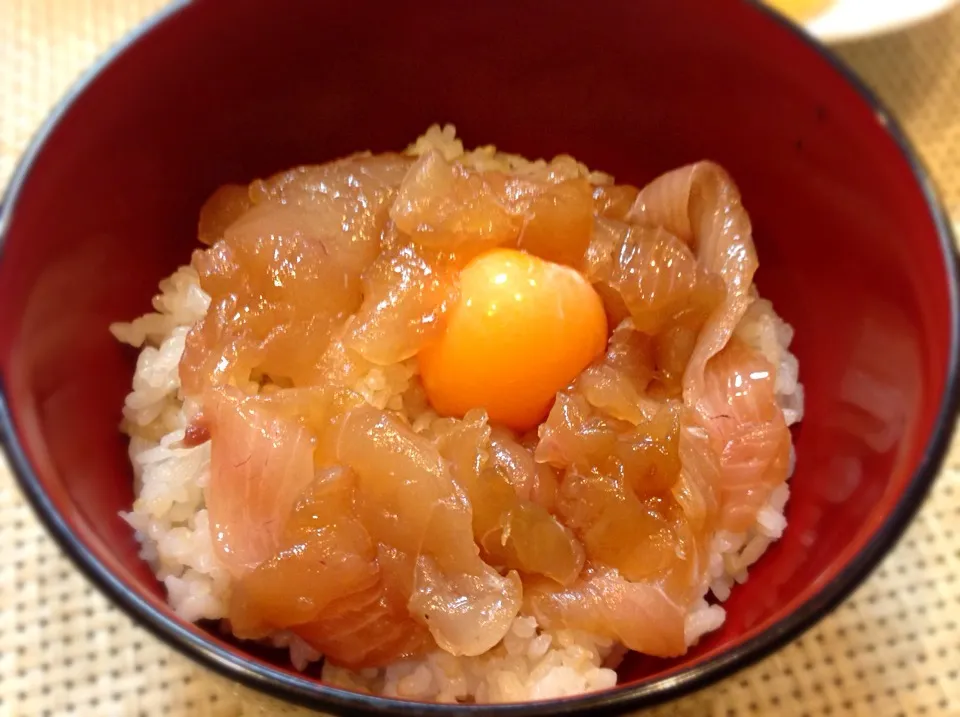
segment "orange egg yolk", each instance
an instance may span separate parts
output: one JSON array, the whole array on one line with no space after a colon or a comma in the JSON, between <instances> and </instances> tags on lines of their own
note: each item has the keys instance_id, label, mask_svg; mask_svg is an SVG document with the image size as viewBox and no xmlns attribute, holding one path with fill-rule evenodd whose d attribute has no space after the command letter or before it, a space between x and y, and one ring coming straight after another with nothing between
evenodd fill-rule
<instances>
[{"instance_id":1,"label":"orange egg yolk","mask_svg":"<svg viewBox=\"0 0 960 717\"><path fill-rule=\"evenodd\" d=\"M607 339L607 323L601 299L583 276L572 269L520 251L498 248L473 259L460 273L460 298L448 315L448 323L442 337L419 352L420 373L428 397L435 410L444 415L461 416L472 408L485 408L491 420L522 432L537 426L547 414L557 394L604 350Z\"/></svg>"}]
</instances>

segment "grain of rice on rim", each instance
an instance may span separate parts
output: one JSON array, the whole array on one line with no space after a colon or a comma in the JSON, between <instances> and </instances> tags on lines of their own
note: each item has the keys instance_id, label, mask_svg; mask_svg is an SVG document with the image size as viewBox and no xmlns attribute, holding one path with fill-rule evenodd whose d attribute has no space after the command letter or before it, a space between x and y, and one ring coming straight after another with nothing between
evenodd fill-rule
<instances>
[{"instance_id":1,"label":"grain of rice on rim","mask_svg":"<svg viewBox=\"0 0 960 717\"><path fill-rule=\"evenodd\" d=\"M210 443L184 448L181 444L188 422L197 409L181 397L178 366L188 331L205 313L210 302L192 268L186 265L160 283L160 293L153 301L154 311L130 322L110 326L115 338L140 349L132 389L124 402L122 428L130 437L129 454L133 466L136 499L131 511L122 515L135 531L143 556L166 589L169 602L179 616L188 621L224 619L229 605L230 579L215 556L203 494L210 470ZM501 643L483 656L458 658L439 650L421 658L402 660L386 668L355 671L324 664L321 678L331 685L386 696L445 702L505 702L557 698L608 688L616 684L615 668L624 654L623 648L608 639L576 631L542 631L533 617L518 616ZM688 646L722 625L726 616L722 605L736 584L747 581L749 567L781 536L787 524L784 511L790 492L786 483L776 489L758 514L755 525L745 533L718 532L714 537L703 595L685 618L685 636ZM802 419L803 399L796 357L788 350L794 330L777 317L768 303L758 298L737 329L738 336L760 352L777 368L776 392L788 426ZM433 149L477 169L502 169L522 173L546 166L484 146L466 153L452 126L433 126L407 150L414 155ZM413 361L372 369L352 387L376 408L403 406L399 399L416 372ZM292 663L300 670L323 657L295 635L286 631L271 636L275 646L289 649ZM611 183L612 179L567 157L557 160L597 184ZM430 411L407 417L414 430L426 426L435 415Z\"/></svg>"}]
</instances>

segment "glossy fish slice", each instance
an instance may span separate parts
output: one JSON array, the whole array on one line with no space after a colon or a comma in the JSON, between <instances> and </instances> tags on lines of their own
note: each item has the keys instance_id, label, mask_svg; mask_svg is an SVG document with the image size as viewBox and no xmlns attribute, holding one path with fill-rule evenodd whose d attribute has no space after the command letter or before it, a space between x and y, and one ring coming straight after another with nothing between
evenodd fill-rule
<instances>
[{"instance_id":1,"label":"glossy fish slice","mask_svg":"<svg viewBox=\"0 0 960 717\"><path fill-rule=\"evenodd\" d=\"M788 475L791 438L776 397L776 373L774 368L761 354L735 337L707 366L704 383L705 392L700 402L700 411L714 454L719 457L720 472L717 481L720 500L721 527L738 532L752 526L758 511L767 501L774 488L786 481Z\"/></svg>"},{"instance_id":2,"label":"glossy fish slice","mask_svg":"<svg viewBox=\"0 0 960 717\"><path fill-rule=\"evenodd\" d=\"M579 582L567 590L542 581L528 584L525 603L541 625L554 629L563 628L580 630L614 640L632 650L660 657L671 657L683 654L686 650L684 635L684 607L676 603L657 584L628 582L614 570L598 567L592 567L585 570Z\"/></svg>"},{"instance_id":3,"label":"glossy fish slice","mask_svg":"<svg viewBox=\"0 0 960 717\"><path fill-rule=\"evenodd\" d=\"M472 508L466 494L454 481L437 448L396 419L367 405L350 411L343 426L339 446L339 459L357 473L357 511L373 538L417 558L410 612L430 630L439 645L453 654L476 655L488 650L503 637L520 607L521 583L515 572L504 577L481 559L473 539Z\"/></svg>"},{"instance_id":4,"label":"glossy fish slice","mask_svg":"<svg viewBox=\"0 0 960 717\"><path fill-rule=\"evenodd\" d=\"M300 494L314 479L313 438L301 424L267 408L255 398L244 396L238 389L226 388L208 390L204 402L204 419L211 437L211 463L209 483L204 491L218 560L236 577L241 577L280 551L283 530Z\"/></svg>"},{"instance_id":5,"label":"glossy fish slice","mask_svg":"<svg viewBox=\"0 0 960 717\"><path fill-rule=\"evenodd\" d=\"M317 381L317 357L323 353L333 329L361 305L360 273L380 252L380 240L390 201L411 163L406 157L388 156L375 157L358 156L315 167L301 167L249 185L246 202L236 187L222 189L213 195L201 213L201 239L213 243L208 250L195 252L193 263L200 276L200 285L211 298L211 307L204 319L190 332L179 372L185 393L196 396L206 385L247 385L253 372L300 384Z\"/></svg>"},{"instance_id":6,"label":"glossy fish slice","mask_svg":"<svg viewBox=\"0 0 960 717\"><path fill-rule=\"evenodd\" d=\"M711 313L698 337L684 376L684 400L693 406L703 392L703 375L708 360L723 348L752 300L749 292L758 263L752 236L752 227L736 186L725 170L712 162L700 162L668 172L642 189L627 217L628 221L645 226L662 228L691 246L702 270L721 277L727 291L722 303Z\"/></svg>"}]
</instances>

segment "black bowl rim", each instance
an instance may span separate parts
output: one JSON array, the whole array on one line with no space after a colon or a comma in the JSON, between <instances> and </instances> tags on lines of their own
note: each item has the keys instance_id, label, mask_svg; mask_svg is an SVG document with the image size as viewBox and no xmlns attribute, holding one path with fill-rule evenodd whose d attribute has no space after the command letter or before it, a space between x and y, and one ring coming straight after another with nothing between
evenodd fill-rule
<instances>
[{"instance_id":1,"label":"black bowl rim","mask_svg":"<svg viewBox=\"0 0 960 717\"><path fill-rule=\"evenodd\" d=\"M946 385L934 429L919 466L898 503L864 547L835 577L792 613L731 650L658 680L566 699L498 705L450 705L415 702L370 696L330 687L249 660L195 634L177 620L162 614L101 564L57 512L42 487L19 442L9 409L4 377L0 376L0 446L5 450L20 488L44 526L81 572L129 616L174 649L223 676L290 703L344 715L425 715L443 717L454 715L509 715L519 717L544 717L548 715L615 714L659 704L696 691L761 660L800 635L833 610L858 587L899 540L932 485L948 449L960 406L960 263L948 218L927 169L888 110L854 73L827 48L774 11L750 0L755 9L802 40L811 50L826 60L872 110L906 161L923 196L938 236L946 270L952 319ZM106 67L124 55L139 40L189 6L192 0L177 0L127 34L91 66L52 110L20 159L0 205L0 259L17 198L43 145L73 104Z\"/></svg>"}]
</instances>

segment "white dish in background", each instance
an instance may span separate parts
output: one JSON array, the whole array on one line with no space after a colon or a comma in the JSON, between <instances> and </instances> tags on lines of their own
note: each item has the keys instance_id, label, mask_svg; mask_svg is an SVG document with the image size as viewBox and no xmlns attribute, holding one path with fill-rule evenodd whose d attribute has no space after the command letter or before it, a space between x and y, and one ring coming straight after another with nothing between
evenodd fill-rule
<instances>
[{"instance_id":1,"label":"white dish in background","mask_svg":"<svg viewBox=\"0 0 960 717\"><path fill-rule=\"evenodd\" d=\"M821 14L805 23L806 30L823 42L832 43L857 39L885 33L904 28L935 16L946 11L956 4L957 0L835 0Z\"/></svg>"}]
</instances>

